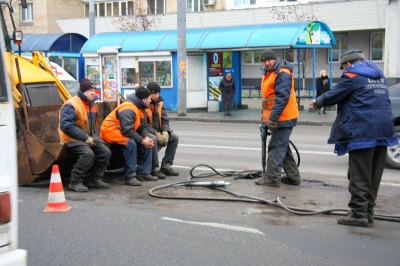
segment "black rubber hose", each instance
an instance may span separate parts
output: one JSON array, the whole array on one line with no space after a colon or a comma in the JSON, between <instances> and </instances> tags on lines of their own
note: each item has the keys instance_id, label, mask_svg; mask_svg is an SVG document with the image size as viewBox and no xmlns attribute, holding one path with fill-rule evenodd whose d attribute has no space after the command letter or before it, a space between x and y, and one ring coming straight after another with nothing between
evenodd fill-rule
<instances>
[{"instance_id":1,"label":"black rubber hose","mask_svg":"<svg viewBox=\"0 0 400 266\"><path fill-rule=\"evenodd\" d=\"M279 197L276 198L276 200L268 200L261 198L239 194L238 193L221 188L209 188L211 189L220 191L238 197L236 198L219 198L197 197L171 196L164 196L153 193L158 190L164 189L169 187L180 186L185 185L193 179L191 178L200 178L213 176L218 175L226 177L236 176L236 179L241 178L244 176L255 175L250 171L239 171L241 172L230 171L220 172L210 166L204 164L200 164L192 168L190 172L190 176L187 181L182 181L178 182L155 187L155 188L150 189L149 194L150 196L158 198L170 199L174 199L199 200L222 201L235 201L257 203L261 203L281 208L292 214L301 215L331 214L334 215L347 215L349 209L337 209L317 210L313 210L298 208L286 205L282 203ZM378 214L374 214L374 218L378 220L383 220L387 221L400 222L400 216L390 216ZM197 175L194 175L193 172L196 168L201 166L210 168L214 173L205 173ZM258 170L259 175L261 175ZM247 175L243 173L248 173Z\"/></svg>"}]
</instances>

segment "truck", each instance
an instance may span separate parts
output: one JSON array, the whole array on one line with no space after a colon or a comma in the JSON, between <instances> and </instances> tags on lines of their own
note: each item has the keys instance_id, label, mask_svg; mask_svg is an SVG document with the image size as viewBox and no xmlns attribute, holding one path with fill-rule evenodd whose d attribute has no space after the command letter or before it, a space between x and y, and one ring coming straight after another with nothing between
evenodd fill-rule
<instances>
[{"instance_id":1,"label":"truck","mask_svg":"<svg viewBox=\"0 0 400 266\"><path fill-rule=\"evenodd\" d=\"M16 134L14 112L12 96L7 72L6 71L6 65L4 53L4 40L0 38L0 140L1 144L0 155L0 266L13 265L11 266L27 265L27 251L18 248L18 182L16 142ZM2 33L2 27L0 33Z\"/></svg>"},{"instance_id":2,"label":"truck","mask_svg":"<svg viewBox=\"0 0 400 266\"><path fill-rule=\"evenodd\" d=\"M69 177L70 172L77 158L60 144L58 132L59 111L63 103L75 93L73 88L69 90L63 83L52 65L40 51L33 51L32 56L28 58L19 54L13 54L11 46L11 41L18 45L22 44L23 38L22 32L17 30L13 18L13 10L10 2L0 0L0 23L2 24L5 47L4 53L8 75L11 85L15 114L18 167L18 184L26 184L50 178L52 165L58 164L61 176ZM98 102L98 109L100 122L113 108L117 107L117 102ZM110 169L120 168L123 164L119 155L116 160L111 160ZM6 25L5 15L9 15L12 29L9 31ZM21 1L23 8L27 1Z\"/></svg>"}]
</instances>

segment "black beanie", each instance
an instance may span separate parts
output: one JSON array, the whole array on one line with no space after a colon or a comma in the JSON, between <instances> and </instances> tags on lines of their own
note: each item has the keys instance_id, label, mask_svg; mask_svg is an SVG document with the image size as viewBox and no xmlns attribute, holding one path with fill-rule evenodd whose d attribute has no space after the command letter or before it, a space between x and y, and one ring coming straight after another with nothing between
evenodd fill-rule
<instances>
[{"instance_id":1,"label":"black beanie","mask_svg":"<svg viewBox=\"0 0 400 266\"><path fill-rule=\"evenodd\" d=\"M276 61L277 57L274 51L269 49L265 49L262 53L260 59L261 57L261 61L273 59L275 59Z\"/></svg>"},{"instance_id":2,"label":"black beanie","mask_svg":"<svg viewBox=\"0 0 400 266\"><path fill-rule=\"evenodd\" d=\"M149 82L147 85L147 89L149 89L151 93L155 93L159 92L157 93L161 92L161 89L159 84L155 82Z\"/></svg>"},{"instance_id":3,"label":"black beanie","mask_svg":"<svg viewBox=\"0 0 400 266\"><path fill-rule=\"evenodd\" d=\"M137 98L141 100L150 96L151 94L150 90L149 90L146 88L142 86L141 86L137 89L136 90L135 94Z\"/></svg>"},{"instance_id":4,"label":"black beanie","mask_svg":"<svg viewBox=\"0 0 400 266\"><path fill-rule=\"evenodd\" d=\"M88 79L82 79L80 82L80 91L83 92L84 92L90 89L95 88L93 82Z\"/></svg>"}]
</instances>

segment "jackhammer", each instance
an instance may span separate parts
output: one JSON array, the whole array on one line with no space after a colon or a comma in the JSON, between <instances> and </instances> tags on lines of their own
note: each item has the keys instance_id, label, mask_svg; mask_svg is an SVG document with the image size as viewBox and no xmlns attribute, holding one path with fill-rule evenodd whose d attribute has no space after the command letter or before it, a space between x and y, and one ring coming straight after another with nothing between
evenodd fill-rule
<instances>
[{"instance_id":1,"label":"jackhammer","mask_svg":"<svg viewBox=\"0 0 400 266\"><path fill-rule=\"evenodd\" d=\"M266 167L266 147L267 135L269 135L268 129L266 125L267 124L262 123L261 125L260 123L260 133L262 144L262 178L264 178L266 177L265 173Z\"/></svg>"}]
</instances>

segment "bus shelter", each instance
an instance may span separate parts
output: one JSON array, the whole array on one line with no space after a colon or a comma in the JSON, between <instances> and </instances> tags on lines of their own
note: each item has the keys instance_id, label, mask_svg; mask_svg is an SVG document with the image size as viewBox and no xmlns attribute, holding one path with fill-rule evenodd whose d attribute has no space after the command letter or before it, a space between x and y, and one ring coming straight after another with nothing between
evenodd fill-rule
<instances>
[{"instance_id":1,"label":"bus shelter","mask_svg":"<svg viewBox=\"0 0 400 266\"><path fill-rule=\"evenodd\" d=\"M80 52L81 49L88 39L84 36L76 33L65 33L61 34L25 34L19 51L18 45L12 44L13 53L20 53L29 57L32 51L42 51L49 60L56 63L62 67L77 80L82 79L84 74L84 60Z\"/></svg>"}]
</instances>

